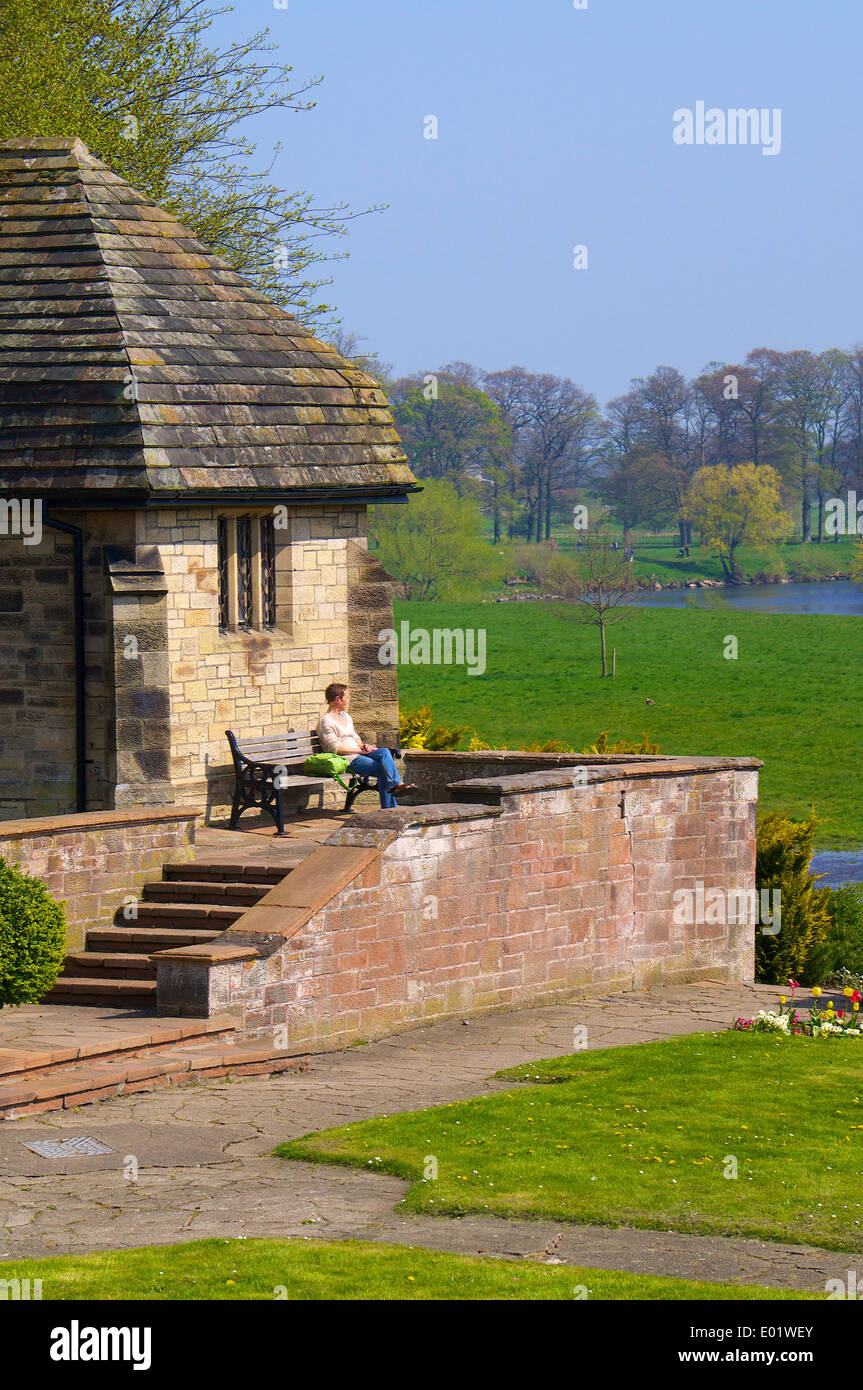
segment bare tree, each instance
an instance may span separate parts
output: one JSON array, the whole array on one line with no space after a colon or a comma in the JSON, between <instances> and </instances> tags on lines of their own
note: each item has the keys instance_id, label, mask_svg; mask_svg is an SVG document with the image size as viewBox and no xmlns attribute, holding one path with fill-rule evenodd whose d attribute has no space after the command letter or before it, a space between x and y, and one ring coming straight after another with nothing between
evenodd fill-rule
<instances>
[{"instance_id":1,"label":"bare tree","mask_svg":"<svg viewBox=\"0 0 863 1390\"><path fill-rule=\"evenodd\" d=\"M607 629L625 618L627 614L626 600L636 587L632 574L631 563L620 551L612 550L609 537L605 534L588 534L585 539L575 572L572 596L576 605L576 621L599 628L601 648L602 677L609 676L606 637Z\"/></svg>"}]
</instances>

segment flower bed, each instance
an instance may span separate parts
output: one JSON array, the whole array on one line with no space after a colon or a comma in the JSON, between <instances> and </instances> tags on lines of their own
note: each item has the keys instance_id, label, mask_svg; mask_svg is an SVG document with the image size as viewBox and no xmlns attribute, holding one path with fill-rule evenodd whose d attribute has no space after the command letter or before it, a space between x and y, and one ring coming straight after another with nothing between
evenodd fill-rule
<instances>
[{"instance_id":1,"label":"flower bed","mask_svg":"<svg viewBox=\"0 0 863 1390\"><path fill-rule=\"evenodd\" d=\"M819 986L812 989L815 1005L805 1013L800 1013L794 1005L794 993L801 986L791 978L788 982L792 992L790 1005L785 996L780 996L780 1010L761 1010L751 1019L736 1018L733 1029L740 1031L777 1032L789 1036L798 1035L811 1037L834 1036L861 1037L863 1033L859 1011L863 994L847 985L842 992L850 1006L836 1011L832 998L824 1010L818 1004L823 992Z\"/></svg>"}]
</instances>

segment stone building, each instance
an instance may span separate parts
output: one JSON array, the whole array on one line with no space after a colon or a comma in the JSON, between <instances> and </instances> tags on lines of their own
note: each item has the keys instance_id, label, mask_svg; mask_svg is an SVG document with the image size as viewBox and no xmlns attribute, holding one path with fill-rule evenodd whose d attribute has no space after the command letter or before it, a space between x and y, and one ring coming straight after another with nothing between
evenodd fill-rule
<instances>
[{"instance_id":1,"label":"stone building","mask_svg":"<svg viewBox=\"0 0 863 1390\"><path fill-rule=\"evenodd\" d=\"M376 634L392 624L390 579L367 553L366 507L401 500L415 487L380 388L212 254L177 221L114 174L74 138L0 141L0 705L0 819L171 803L222 812L230 798L227 728L259 734L314 725L329 680L350 682L356 723L374 733L397 722L396 671L378 664Z\"/></svg>"}]
</instances>

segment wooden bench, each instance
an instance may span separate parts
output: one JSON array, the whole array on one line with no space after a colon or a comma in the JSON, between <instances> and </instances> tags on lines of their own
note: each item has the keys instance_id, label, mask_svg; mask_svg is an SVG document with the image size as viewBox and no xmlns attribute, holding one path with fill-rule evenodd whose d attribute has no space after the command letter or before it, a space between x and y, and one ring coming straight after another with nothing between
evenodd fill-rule
<instances>
[{"instance_id":1,"label":"wooden bench","mask_svg":"<svg viewBox=\"0 0 863 1390\"><path fill-rule=\"evenodd\" d=\"M298 791L304 798L301 810L307 804L308 796L303 794L318 792L318 808L323 808L324 791L331 778L306 776L302 766L307 758L322 751L318 736L311 731L294 731L272 736L239 736L228 729L226 734L231 750L235 774L235 786L229 828L234 829L245 809L254 808L270 815L275 822L278 835L284 835L284 792ZM367 791L376 791L376 779L345 772L348 779L344 812L349 812L356 798ZM388 732L383 734L376 746L390 746L399 757L398 737Z\"/></svg>"}]
</instances>

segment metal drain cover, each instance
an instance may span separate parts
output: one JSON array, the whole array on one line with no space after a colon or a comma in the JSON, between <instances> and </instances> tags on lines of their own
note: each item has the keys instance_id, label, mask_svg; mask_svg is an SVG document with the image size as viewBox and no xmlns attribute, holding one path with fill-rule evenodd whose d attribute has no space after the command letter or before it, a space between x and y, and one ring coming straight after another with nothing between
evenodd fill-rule
<instances>
[{"instance_id":1,"label":"metal drain cover","mask_svg":"<svg viewBox=\"0 0 863 1390\"><path fill-rule=\"evenodd\" d=\"M27 1142L22 1146L46 1158L59 1158L79 1156L108 1154L116 1151L110 1147L95 1139L88 1137L74 1137L68 1139L48 1141L37 1141Z\"/></svg>"}]
</instances>

